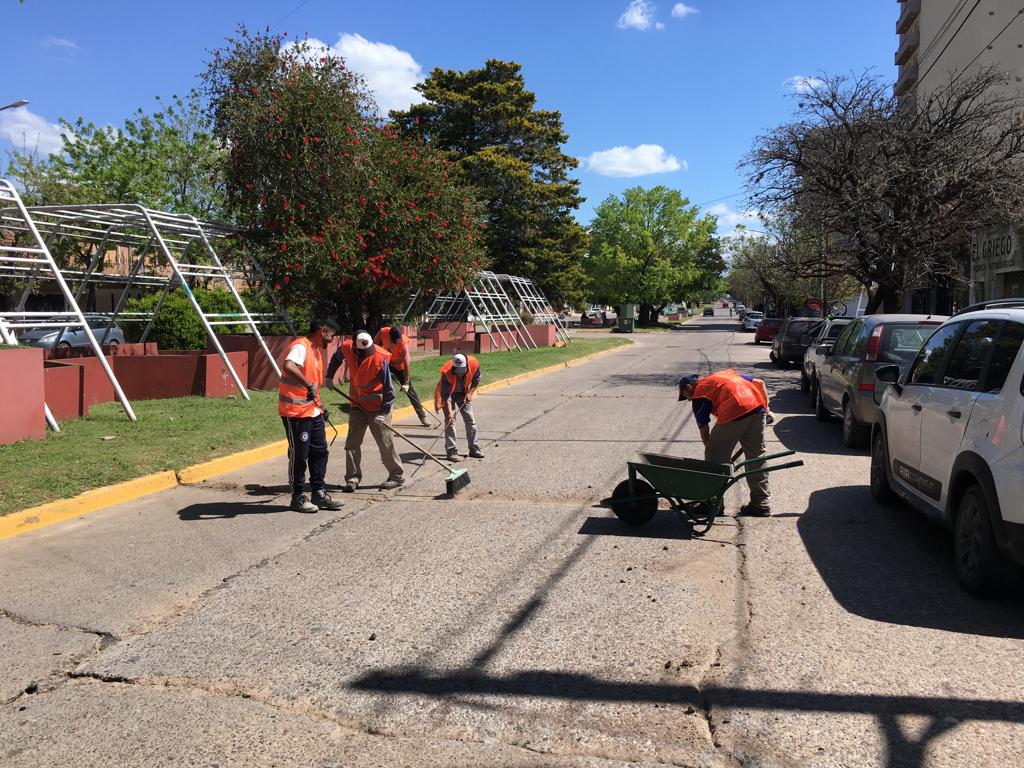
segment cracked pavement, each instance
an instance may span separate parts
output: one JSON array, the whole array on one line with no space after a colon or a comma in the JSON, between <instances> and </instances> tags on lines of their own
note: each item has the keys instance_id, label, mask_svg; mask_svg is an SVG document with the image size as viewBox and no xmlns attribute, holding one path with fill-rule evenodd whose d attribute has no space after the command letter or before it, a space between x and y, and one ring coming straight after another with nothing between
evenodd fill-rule
<instances>
[{"instance_id":1,"label":"cracked pavement","mask_svg":"<svg viewBox=\"0 0 1024 768\"><path fill-rule=\"evenodd\" d=\"M372 487L385 478L374 451L365 451L366 485L339 512L302 515L287 511L283 461L267 462L195 487L182 487L0 542L0 763L21 766L273 765L278 766L1004 766L1024 763L1023 613L1020 595L983 603L960 592L951 573L948 536L908 511L876 508L867 491L868 456L841 448L837 425L817 425L796 387L796 372L770 369L765 352L721 316L666 334L636 334L633 348L485 395L475 404L488 458L467 464L473 482L454 499L441 499L444 473L403 448L412 481L395 493ZM735 519L746 488L730 491L724 516L703 539L692 539L668 510L640 529L627 529L598 504L625 475L625 460L637 448L697 457L703 452L687 405L676 402L674 383L681 372L733 366L766 378L778 419L770 447L797 449L807 466L772 476L773 518ZM416 426L408 430L420 444L439 453L442 442ZM328 481L340 481L343 453L336 445Z\"/></svg>"}]
</instances>

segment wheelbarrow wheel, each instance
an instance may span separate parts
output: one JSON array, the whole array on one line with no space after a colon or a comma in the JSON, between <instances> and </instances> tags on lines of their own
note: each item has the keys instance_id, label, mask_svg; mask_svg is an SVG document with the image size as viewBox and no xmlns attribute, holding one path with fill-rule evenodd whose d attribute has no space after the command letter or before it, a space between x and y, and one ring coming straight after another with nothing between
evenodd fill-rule
<instances>
[{"instance_id":1,"label":"wheelbarrow wheel","mask_svg":"<svg viewBox=\"0 0 1024 768\"><path fill-rule=\"evenodd\" d=\"M638 479L633 482L635 495L648 498L633 500L630 490L630 483L627 479L618 484L613 491L611 498L613 511L620 520L632 526L640 526L651 520L656 514L658 507L658 501L653 487L643 480Z\"/></svg>"}]
</instances>

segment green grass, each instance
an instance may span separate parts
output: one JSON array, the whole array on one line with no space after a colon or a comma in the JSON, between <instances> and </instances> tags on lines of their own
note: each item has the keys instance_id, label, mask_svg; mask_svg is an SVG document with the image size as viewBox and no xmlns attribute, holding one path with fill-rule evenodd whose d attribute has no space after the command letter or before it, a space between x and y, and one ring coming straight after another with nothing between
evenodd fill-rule
<instances>
[{"instance_id":1,"label":"green grass","mask_svg":"<svg viewBox=\"0 0 1024 768\"><path fill-rule=\"evenodd\" d=\"M118 404L106 403L91 408L89 418L62 422L60 434L49 433L43 441L22 441L14 445L0 446L0 515L58 499L72 497L84 491L164 470L177 470L196 463L283 439L283 430L277 412L277 391L251 391L249 403L239 397L214 400L196 397L133 402L139 421L128 422ZM479 355L484 384L628 343L624 338L607 339L576 339L567 347ZM432 401L433 389L442 359L437 357L412 362L412 378L425 403ZM399 394L399 407L408 405L405 395ZM341 398L326 393L328 404Z\"/></svg>"}]
</instances>

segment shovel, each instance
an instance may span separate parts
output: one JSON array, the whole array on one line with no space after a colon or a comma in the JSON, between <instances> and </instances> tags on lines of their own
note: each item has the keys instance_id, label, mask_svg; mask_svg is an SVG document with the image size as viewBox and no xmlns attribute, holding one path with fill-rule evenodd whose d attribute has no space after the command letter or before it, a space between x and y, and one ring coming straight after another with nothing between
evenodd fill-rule
<instances>
[{"instance_id":1,"label":"shovel","mask_svg":"<svg viewBox=\"0 0 1024 768\"><path fill-rule=\"evenodd\" d=\"M450 473L446 478L446 492L447 496L453 496L461 489L467 486L470 482L467 469L453 469L431 454L426 452L416 443L391 425L385 422L381 422L388 430L415 448L426 458L434 462ZM359 406L355 402L348 394L340 390L335 390L340 394L354 407L364 412L370 419L373 416Z\"/></svg>"}]
</instances>

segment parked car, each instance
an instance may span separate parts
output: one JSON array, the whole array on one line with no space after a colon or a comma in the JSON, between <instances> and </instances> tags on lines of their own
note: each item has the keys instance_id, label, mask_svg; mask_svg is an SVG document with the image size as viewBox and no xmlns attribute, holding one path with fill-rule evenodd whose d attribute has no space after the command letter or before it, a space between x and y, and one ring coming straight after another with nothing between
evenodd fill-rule
<instances>
[{"instance_id":1,"label":"parked car","mask_svg":"<svg viewBox=\"0 0 1024 768\"><path fill-rule=\"evenodd\" d=\"M746 312L742 322L742 329L745 331L756 332L757 327L764 318L765 316L763 312L755 311Z\"/></svg>"},{"instance_id":2,"label":"parked car","mask_svg":"<svg viewBox=\"0 0 1024 768\"><path fill-rule=\"evenodd\" d=\"M824 422L834 415L843 419L842 443L848 447L860 447L866 444L878 411L878 405L874 399L874 372L879 365L894 364L902 371L908 368L927 339L947 317L903 314L865 316L848 325L830 347L827 342L818 348L822 357L816 368L815 385L815 416Z\"/></svg>"},{"instance_id":3,"label":"parked car","mask_svg":"<svg viewBox=\"0 0 1024 768\"><path fill-rule=\"evenodd\" d=\"M834 342L842 331L855 318L843 317L837 317L825 320L816 335L808 339L809 343L804 355L800 379L800 387L802 392L807 393L811 391L817 365L822 357L818 351L819 346L827 342Z\"/></svg>"},{"instance_id":4,"label":"parked car","mask_svg":"<svg viewBox=\"0 0 1024 768\"><path fill-rule=\"evenodd\" d=\"M715 315L714 308L709 306L704 308L702 314L703 317L714 317Z\"/></svg>"},{"instance_id":5,"label":"parked car","mask_svg":"<svg viewBox=\"0 0 1024 768\"><path fill-rule=\"evenodd\" d=\"M27 346L47 348L59 347L67 349L75 347L89 347L89 341L84 329L77 327L68 327L63 330L52 327L31 328L19 335L19 342ZM107 334L108 318L92 316L86 316L86 320L98 342L102 345L116 346L125 343L124 331L115 323ZM63 322L66 318L56 318L47 322Z\"/></svg>"},{"instance_id":6,"label":"parked car","mask_svg":"<svg viewBox=\"0 0 1024 768\"><path fill-rule=\"evenodd\" d=\"M754 342L756 344L773 341L783 321L779 318L764 318L757 326L755 331Z\"/></svg>"},{"instance_id":7,"label":"parked car","mask_svg":"<svg viewBox=\"0 0 1024 768\"><path fill-rule=\"evenodd\" d=\"M614 326L617 322L617 316L602 310L591 310L581 315L580 325L584 327L609 327Z\"/></svg>"},{"instance_id":8,"label":"parked car","mask_svg":"<svg viewBox=\"0 0 1024 768\"><path fill-rule=\"evenodd\" d=\"M1016 579L1024 560L1024 359L1024 300L977 304L945 321L927 340L905 373L896 365L877 367L875 384L881 405L872 433L871 492L876 501L888 503L899 497L952 530L954 563L959 581L971 593L984 593L1002 586L1005 579Z\"/></svg>"},{"instance_id":9,"label":"parked car","mask_svg":"<svg viewBox=\"0 0 1024 768\"><path fill-rule=\"evenodd\" d=\"M816 318L792 317L784 320L775 336L769 358L780 368L784 368L791 364L802 360L810 341L816 334L823 321Z\"/></svg>"}]
</instances>

